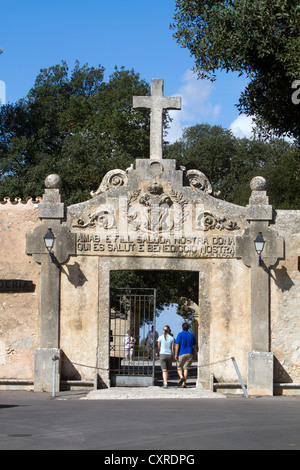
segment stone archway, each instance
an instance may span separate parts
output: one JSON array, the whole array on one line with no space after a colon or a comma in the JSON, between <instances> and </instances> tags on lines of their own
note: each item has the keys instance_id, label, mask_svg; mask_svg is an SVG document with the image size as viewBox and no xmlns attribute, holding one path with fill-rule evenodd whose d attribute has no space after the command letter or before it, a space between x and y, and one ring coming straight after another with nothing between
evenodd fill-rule
<instances>
[{"instance_id":1,"label":"stone archway","mask_svg":"<svg viewBox=\"0 0 300 470\"><path fill-rule=\"evenodd\" d=\"M201 313L199 320L199 324L198 335L199 341L198 364L208 364L210 360L210 312L207 301L207 293L209 289L209 276L205 275L205 267L201 265L201 271L199 272L201 262L194 260L160 259L152 260L143 258L131 259L130 266L132 270L146 270L193 271L199 273L199 309ZM106 386L110 386L109 369L109 345L110 341L109 334L110 298L110 271L116 271L124 269L128 269L128 258L110 258L99 262L99 305L101 305L101 309L99 309L99 330L98 334L102 339L98 347L97 366L102 371L101 378ZM204 389L209 389L210 373L209 368L198 368L197 386Z\"/></svg>"},{"instance_id":2,"label":"stone archway","mask_svg":"<svg viewBox=\"0 0 300 470\"><path fill-rule=\"evenodd\" d=\"M39 213L43 223L27 236L27 253L32 254L37 262L41 263L41 278L43 286L41 297L41 351L36 352L36 370L40 372L40 381L44 380L42 370L46 347L49 361L53 354L53 349L59 350L65 342L62 334L60 319L64 317L62 306L69 310L67 296L76 297L81 309L75 304L69 314L90 316L82 300L93 295L94 322L98 333L93 339L96 351L96 368L101 372L102 384L109 387L109 272L115 270L160 270L193 271L199 273L199 306L201 313L199 324L199 371L197 383L199 387L209 388L211 370L209 364L219 362L229 355L238 357L244 379L247 374L247 355L255 343L260 345L259 358L250 355L255 370L263 364L269 368L269 301L269 269L283 254L283 240L269 224L272 213L268 206L264 190L254 190L250 205L246 208L235 206L215 198L196 185L197 174L200 182L204 179L194 171L192 180L186 180L184 170L176 170L176 162L172 160L160 161L161 173L153 169L150 160L137 160L135 171L132 167L127 173L119 171L116 187L110 178L105 187L91 200L68 208L65 223L63 205L60 200L60 188L46 187L45 196L39 207ZM82 273L83 285L66 283L61 288L61 279L66 272L60 267L71 259ZM253 238L257 231L263 231L267 244L263 256L266 269L258 268ZM56 262L52 264L43 242L43 237L50 226L55 236L54 254ZM233 380L231 372L214 366L212 373L221 380ZM84 321L71 322L77 330L84 327ZM258 290L254 287L263 280L264 290ZM37 360L40 353L42 364Z\"/></svg>"},{"instance_id":3,"label":"stone archway","mask_svg":"<svg viewBox=\"0 0 300 470\"><path fill-rule=\"evenodd\" d=\"M36 377L43 381L44 357L51 358L54 349L60 349L63 343L73 352L75 339L83 341L86 333L97 332L92 338L89 356L94 358L104 386L109 386L109 311L110 272L116 270L164 270L193 271L199 273L199 369L197 385L209 390L212 363L217 364L227 355L238 356L244 378L251 371L249 378L252 389L269 393L273 385L273 368L270 364L270 275L269 268L284 257L283 240L271 225L274 221L274 214L266 193L266 182L261 178L254 178L251 183L252 194L247 208L231 204L215 197L211 184L201 171L178 168L175 160L162 160L162 110L181 107L178 99L163 97L163 80L153 80L151 97L140 97L134 100L134 107L151 109L150 159L139 159L127 170L114 170L107 173L96 192L91 192L91 200L65 208L60 196L61 180L56 176L48 178L43 200L39 205L39 216L43 223L27 236L26 254L33 254L35 260L41 264L41 346L36 355ZM84 286L61 284L64 273L61 267L70 257L79 267L86 281ZM264 268L258 267L253 241L258 232L262 232L267 242L262 257ZM46 228L51 227L55 237L54 255L56 262L51 264L43 240ZM64 331L69 340L64 342L60 320L66 316L65 311L70 316L85 317L74 322L74 338L68 337L70 329L66 326ZM220 379L232 380L232 371L215 366L212 372ZM268 375L268 380L261 384L257 379ZM82 354L76 344L76 354ZM69 303L76 296L71 309ZM251 354L256 347L258 354ZM92 300L92 314L89 309ZM261 375L260 370L268 371Z\"/></svg>"}]
</instances>

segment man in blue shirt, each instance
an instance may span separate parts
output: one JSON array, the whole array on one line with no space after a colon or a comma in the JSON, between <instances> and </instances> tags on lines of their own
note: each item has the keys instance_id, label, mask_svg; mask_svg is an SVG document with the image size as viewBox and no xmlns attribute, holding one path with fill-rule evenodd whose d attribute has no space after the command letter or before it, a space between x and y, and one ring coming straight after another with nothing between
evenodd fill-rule
<instances>
[{"instance_id":1,"label":"man in blue shirt","mask_svg":"<svg viewBox=\"0 0 300 470\"><path fill-rule=\"evenodd\" d=\"M178 374L180 378L178 386L186 387L186 383L188 376L188 372L192 364L193 358L196 358L196 350L197 348L195 336L194 334L188 331L189 327L188 323L183 323L182 328L182 332L178 334L176 341L175 358L178 362L177 367Z\"/></svg>"}]
</instances>

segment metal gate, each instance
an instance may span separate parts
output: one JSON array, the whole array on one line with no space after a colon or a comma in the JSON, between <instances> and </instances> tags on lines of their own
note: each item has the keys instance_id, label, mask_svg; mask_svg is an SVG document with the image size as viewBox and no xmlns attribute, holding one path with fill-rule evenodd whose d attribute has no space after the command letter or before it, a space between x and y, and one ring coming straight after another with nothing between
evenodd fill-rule
<instances>
[{"instance_id":1,"label":"metal gate","mask_svg":"<svg viewBox=\"0 0 300 470\"><path fill-rule=\"evenodd\" d=\"M111 386L150 386L154 384L156 342L155 338L156 324L156 289L147 289L137 288L133 289L125 288L113 288L110 294L110 374ZM154 342L151 341L151 336L154 336Z\"/></svg>"}]
</instances>

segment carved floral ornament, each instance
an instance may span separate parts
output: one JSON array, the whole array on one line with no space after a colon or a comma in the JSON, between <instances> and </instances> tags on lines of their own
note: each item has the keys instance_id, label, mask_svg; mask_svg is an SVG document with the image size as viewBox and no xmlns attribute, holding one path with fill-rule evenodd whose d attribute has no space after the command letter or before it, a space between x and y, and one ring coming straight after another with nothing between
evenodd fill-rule
<instances>
[{"instance_id":1,"label":"carved floral ornament","mask_svg":"<svg viewBox=\"0 0 300 470\"><path fill-rule=\"evenodd\" d=\"M197 220L197 229L205 231L212 230L227 230L231 231L240 229L236 222L232 221L227 221L226 217L218 217L207 211L204 211L198 215Z\"/></svg>"},{"instance_id":2,"label":"carved floral ornament","mask_svg":"<svg viewBox=\"0 0 300 470\"><path fill-rule=\"evenodd\" d=\"M123 186L127 186L128 180L127 172L123 171L125 170L116 169L108 172L104 177L99 187L96 192L91 192L92 197L94 197L107 191L110 189Z\"/></svg>"},{"instance_id":3,"label":"carved floral ornament","mask_svg":"<svg viewBox=\"0 0 300 470\"><path fill-rule=\"evenodd\" d=\"M92 214L88 214L89 220L85 223L83 219L78 220L77 224L72 225L73 228L79 228L84 229L90 227L99 227L100 229L109 230L116 228L116 222L115 213L114 209L108 208L104 208L99 210Z\"/></svg>"},{"instance_id":4,"label":"carved floral ornament","mask_svg":"<svg viewBox=\"0 0 300 470\"><path fill-rule=\"evenodd\" d=\"M120 205L118 214L127 225L129 231L143 234L166 233L182 230L186 221L190 222L189 218L191 209L191 205L181 192L172 190L165 192L163 187L160 183L154 182L147 185L145 193L140 189L129 192ZM82 229L96 227L104 231L115 230L119 224L117 222L118 218L116 209L108 205L104 205L93 213L88 215L89 220L85 222L81 218L73 227ZM195 229L200 231L219 230L225 230L232 231L240 228L236 222L227 220L226 217L219 217L209 211L204 211L201 204L196 210Z\"/></svg>"},{"instance_id":5,"label":"carved floral ornament","mask_svg":"<svg viewBox=\"0 0 300 470\"><path fill-rule=\"evenodd\" d=\"M200 190L207 194L212 194L213 190L211 184L208 179L201 171L197 170L189 170L186 172L186 176L190 186L193 189Z\"/></svg>"},{"instance_id":6,"label":"carved floral ornament","mask_svg":"<svg viewBox=\"0 0 300 470\"><path fill-rule=\"evenodd\" d=\"M100 185L97 191L90 193L92 197L97 196L113 188L124 186L127 186L128 182L128 173L134 170L132 166L125 171L120 169L111 170L107 173L102 180ZM205 174L198 170L190 170L186 171L185 167L181 167L181 168L185 174L187 182L192 189L202 191L207 194L213 194L212 186ZM160 166L160 171L164 171L162 166L159 162ZM149 187L152 185L150 183ZM151 192L151 189L148 190ZM152 183L155 185L156 183Z\"/></svg>"},{"instance_id":7,"label":"carved floral ornament","mask_svg":"<svg viewBox=\"0 0 300 470\"><path fill-rule=\"evenodd\" d=\"M184 222L189 218L190 203L180 191L171 190L165 191L163 185L155 180L149 183L143 191L139 189L128 192L126 202L119 208L118 215L116 209L110 205L104 204L93 213L88 215L88 220L79 219L73 227L84 229L90 227L96 227L105 231L116 229L118 217L123 217L127 224L130 231L148 233L159 233L182 230ZM196 213L195 229L204 231L213 230L239 230L237 223L233 221L227 221L226 217L219 217L208 211L201 210ZM109 171L103 178L99 187L96 192L91 192L93 198L114 188L128 187L128 173L133 172L133 165L125 171L118 169ZM196 192L200 191L206 194L213 194L213 189L207 177L200 170L190 170L186 171L185 167L181 167L189 186Z\"/></svg>"}]
</instances>

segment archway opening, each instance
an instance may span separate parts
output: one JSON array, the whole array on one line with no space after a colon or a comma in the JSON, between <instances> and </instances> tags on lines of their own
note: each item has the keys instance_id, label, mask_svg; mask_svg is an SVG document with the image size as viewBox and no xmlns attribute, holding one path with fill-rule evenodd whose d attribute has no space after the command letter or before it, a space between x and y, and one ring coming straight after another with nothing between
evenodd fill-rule
<instances>
[{"instance_id":1,"label":"archway opening","mask_svg":"<svg viewBox=\"0 0 300 470\"><path fill-rule=\"evenodd\" d=\"M159 357L156 351L156 338L162 334L164 325L169 325L175 339L182 330L182 325L185 321L190 325L190 329L195 335L198 343L199 307L199 277L198 272L182 271L123 271L111 271L110 284L111 288L110 353L111 372L114 377L118 377L120 384L134 384L134 379L129 380L128 376L140 376L136 383L141 383L141 376L147 372L152 376L154 385L162 385L162 377ZM177 364L174 360L169 376L170 386L176 386L178 381ZM189 386L196 386L197 374L197 360L194 360L189 375ZM151 312L151 293L155 289L155 314ZM154 325L154 345L151 344L151 334ZM130 352L128 343L132 344ZM113 299L118 299L116 304ZM123 375L127 376L126 381Z\"/></svg>"}]
</instances>

